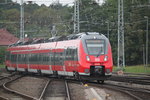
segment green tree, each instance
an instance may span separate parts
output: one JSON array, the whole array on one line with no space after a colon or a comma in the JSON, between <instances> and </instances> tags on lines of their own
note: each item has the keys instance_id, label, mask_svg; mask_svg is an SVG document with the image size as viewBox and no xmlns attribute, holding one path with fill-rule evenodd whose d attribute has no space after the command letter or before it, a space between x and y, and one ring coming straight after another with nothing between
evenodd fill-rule
<instances>
[{"instance_id":1,"label":"green tree","mask_svg":"<svg viewBox=\"0 0 150 100\"><path fill-rule=\"evenodd\" d=\"M0 47L0 64L3 64L5 59L6 47Z\"/></svg>"}]
</instances>

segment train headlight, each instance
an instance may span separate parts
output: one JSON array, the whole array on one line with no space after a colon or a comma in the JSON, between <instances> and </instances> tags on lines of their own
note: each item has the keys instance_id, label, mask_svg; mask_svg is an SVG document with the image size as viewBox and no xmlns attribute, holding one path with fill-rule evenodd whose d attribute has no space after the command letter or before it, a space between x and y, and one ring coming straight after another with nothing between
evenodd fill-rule
<instances>
[{"instance_id":1,"label":"train headlight","mask_svg":"<svg viewBox=\"0 0 150 100\"><path fill-rule=\"evenodd\" d=\"M108 56L105 56L104 59L104 61L107 61L108 60Z\"/></svg>"},{"instance_id":2,"label":"train headlight","mask_svg":"<svg viewBox=\"0 0 150 100\"><path fill-rule=\"evenodd\" d=\"M86 56L86 60L89 61L90 61L90 57L88 56Z\"/></svg>"}]
</instances>

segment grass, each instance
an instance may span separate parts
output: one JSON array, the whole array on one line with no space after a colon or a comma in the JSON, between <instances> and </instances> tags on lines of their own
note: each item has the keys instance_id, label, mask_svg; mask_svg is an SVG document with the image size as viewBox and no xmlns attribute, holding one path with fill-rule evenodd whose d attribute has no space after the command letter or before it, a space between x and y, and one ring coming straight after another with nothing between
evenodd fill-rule
<instances>
[{"instance_id":1,"label":"grass","mask_svg":"<svg viewBox=\"0 0 150 100\"><path fill-rule=\"evenodd\" d=\"M149 67L145 67L142 65L137 65L135 66L127 66L124 68L124 72L135 73L141 73L150 74L150 65ZM118 69L115 65L113 69L114 72L118 71Z\"/></svg>"},{"instance_id":2,"label":"grass","mask_svg":"<svg viewBox=\"0 0 150 100\"><path fill-rule=\"evenodd\" d=\"M0 68L4 68L5 66L6 65L0 64Z\"/></svg>"}]
</instances>

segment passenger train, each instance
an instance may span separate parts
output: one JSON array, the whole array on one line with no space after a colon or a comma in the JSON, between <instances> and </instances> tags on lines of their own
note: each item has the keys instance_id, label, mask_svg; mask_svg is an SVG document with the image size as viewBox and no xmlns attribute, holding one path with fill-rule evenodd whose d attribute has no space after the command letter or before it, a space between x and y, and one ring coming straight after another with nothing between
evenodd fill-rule
<instances>
[{"instance_id":1,"label":"passenger train","mask_svg":"<svg viewBox=\"0 0 150 100\"><path fill-rule=\"evenodd\" d=\"M82 32L84 33L74 34L67 36L54 37L47 39L43 40L41 39L32 41L22 42L16 43L9 46L7 50L6 58L5 62L6 68L9 71L17 71L29 73L30 72L32 73L47 74L59 76L72 76L78 79L79 78L89 80L97 80L98 82L102 82L106 79L112 75L112 70L113 62L112 57L111 46L108 39L102 34L100 34L96 32Z\"/></svg>"}]
</instances>

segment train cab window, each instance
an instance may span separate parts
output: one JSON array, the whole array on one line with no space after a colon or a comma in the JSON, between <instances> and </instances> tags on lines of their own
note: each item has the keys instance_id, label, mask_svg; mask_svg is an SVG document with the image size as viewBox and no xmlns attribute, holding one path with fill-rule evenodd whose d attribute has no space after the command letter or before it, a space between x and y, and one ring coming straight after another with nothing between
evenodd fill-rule
<instances>
[{"instance_id":1,"label":"train cab window","mask_svg":"<svg viewBox=\"0 0 150 100\"><path fill-rule=\"evenodd\" d=\"M74 49L74 60L77 61L78 61L78 56L77 49L78 48Z\"/></svg>"},{"instance_id":2,"label":"train cab window","mask_svg":"<svg viewBox=\"0 0 150 100\"><path fill-rule=\"evenodd\" d=\"M89 55L93 55L98 56L96 55L101 55L105 54L105 41L104 40L96 39L98 40L94 39L96 40L88 39L90 40L86 40L86 44L88 52Z\"/></svg>"},{"instance_id":3,"label":"train cab window","mask_svg":"<svg viewBox=\"0 0 150 100\"><path fill-rule=\"evenodd\" d=\"M67 48L66 53L66 60L70 60L70 50L71 49Z\"/></svg>"},{"instance_id":4,"label":"train cab window","mask_svg":"<svg viewBox=\"0 0 150 100\"><path fill-rule=\"evenodd\" d=\"M71 49L71 60L74 60L74 49Z\"/></svg>"}]
</instances>

